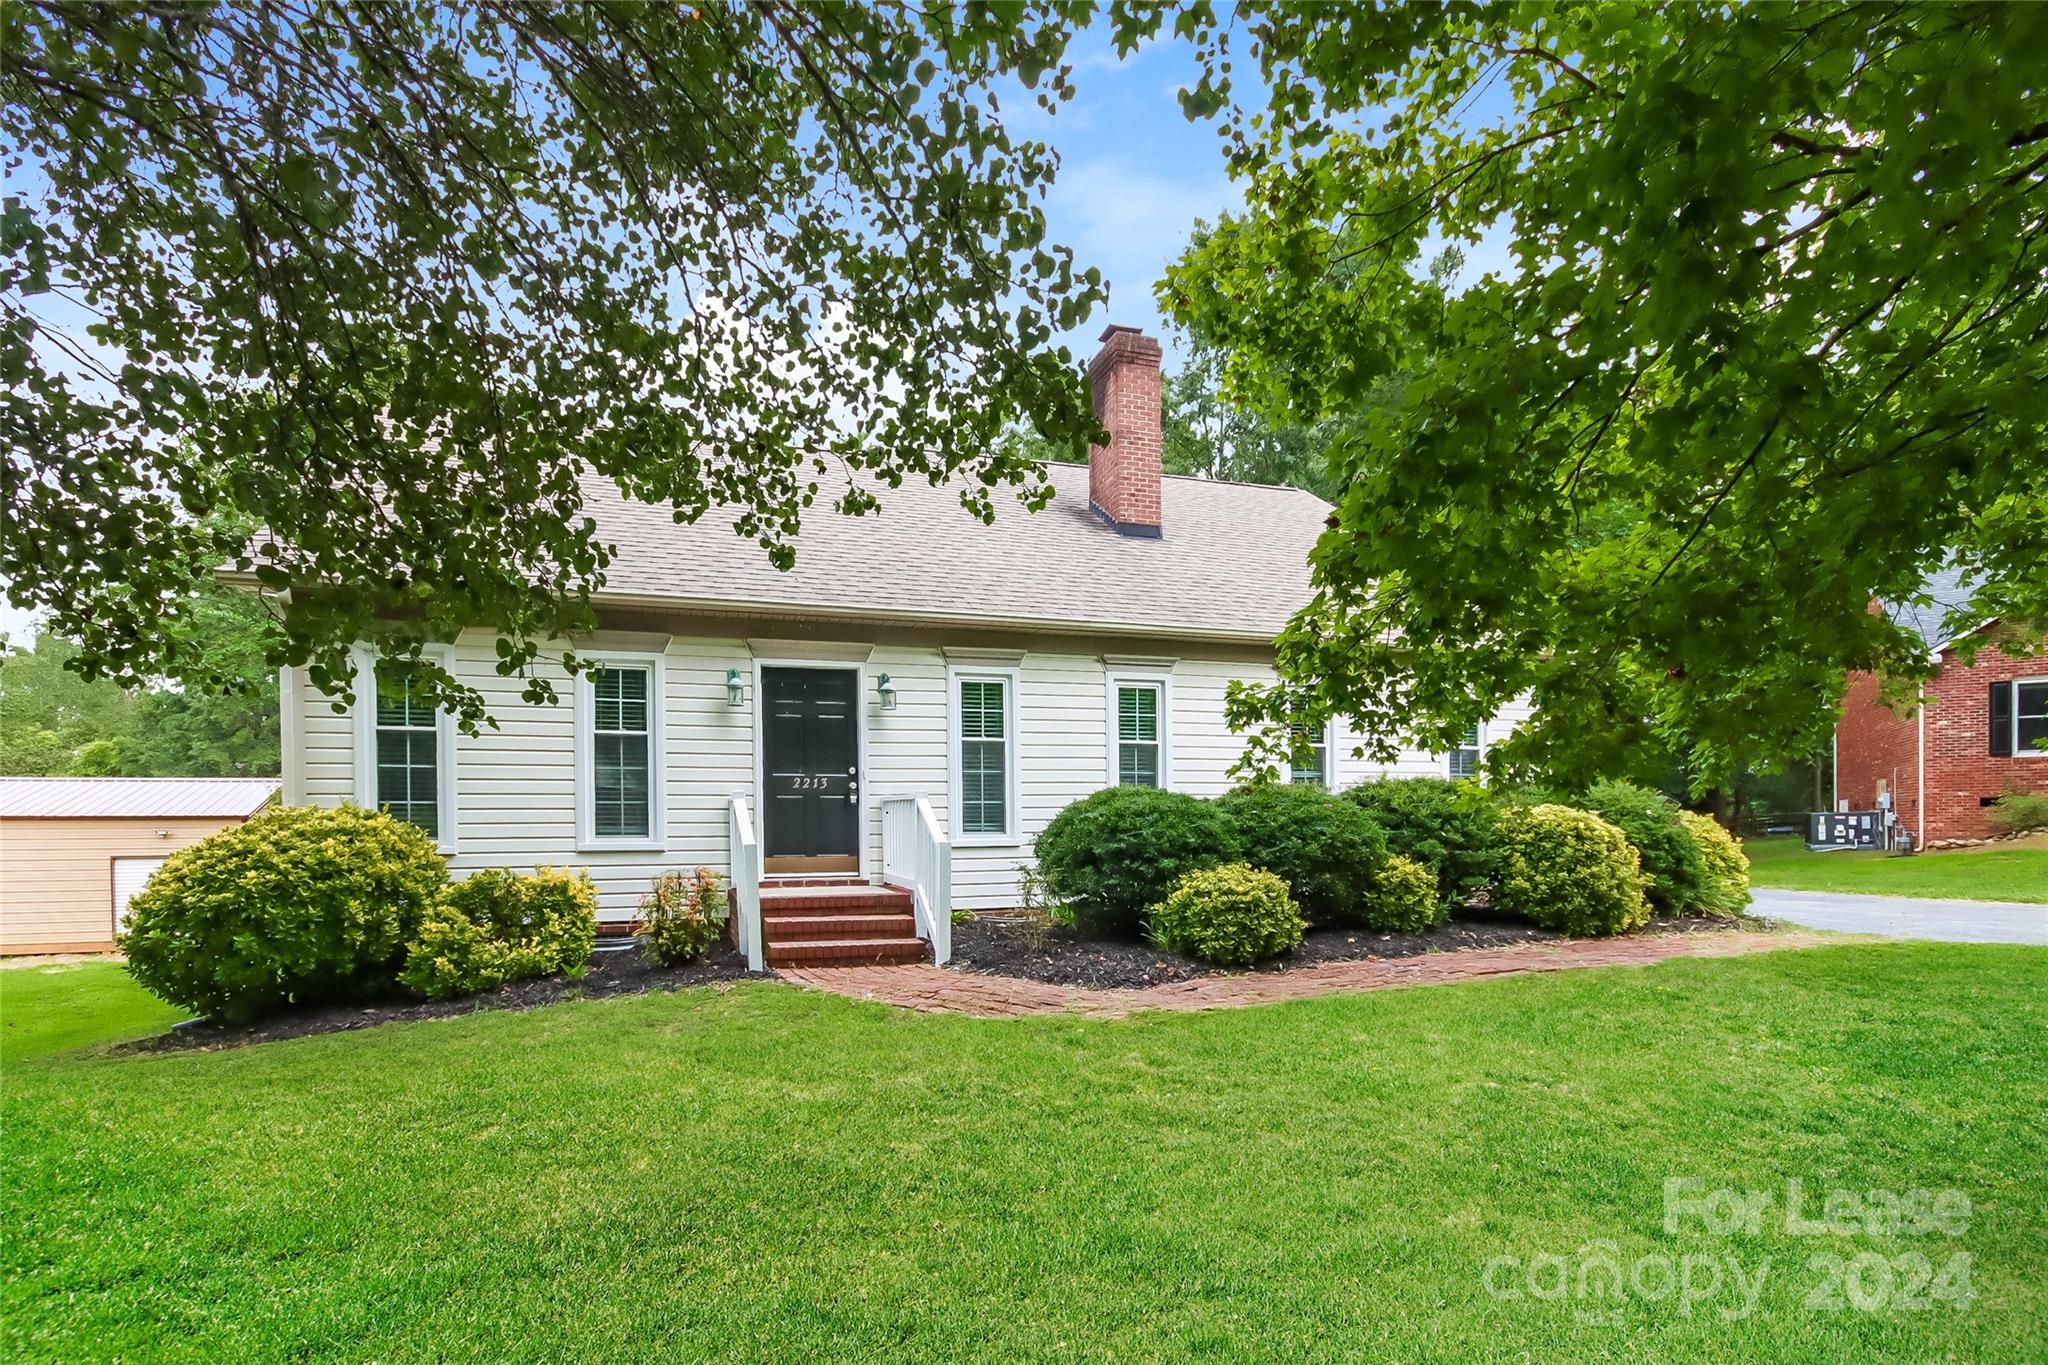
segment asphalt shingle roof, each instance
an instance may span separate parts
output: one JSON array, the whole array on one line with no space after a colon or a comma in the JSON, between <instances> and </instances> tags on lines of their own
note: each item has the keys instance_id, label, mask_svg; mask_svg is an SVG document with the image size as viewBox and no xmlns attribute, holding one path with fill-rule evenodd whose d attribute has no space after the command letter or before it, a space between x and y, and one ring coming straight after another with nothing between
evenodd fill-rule
<instances>
[{"instance_id":1,"label":"asphalt shingle roof","mask_svg":"<svg viewBox=\"0 0 2048 1365\"><path fill-rule=\"evenodd\" d=\"M1883 609L1894 623L1919 636L1930 652L1936 651L1956 638L1956 631L1950 624L1963 613L1973 598L1976 585L1965 571L1955 566L1946 566L1928 576L1922 588L1932 600L1929 604L1904 603L1886 603Z\"/></svg>"},{"instance_id":2,"label":"asphalt shingle roof","mask_svg":"<svg viewBox=\"0 0 2048 1365\"><path fill-rule=\"evenodd\" d=\"M1030 514L1006 492L997 493L995 522L985 525L961 507L956 486L877 487L880 512L849 518L820 505L809 512L796 539L797 565L787 573L776 570L757 543L737 535L715 508L694 525L677 526L665 506L625 500L607 480L586 481L587 508L617 552L598 600L673 607L857 619L908 619L1042 629L1059 627L1149 635L1272 639L1311 595L1307 558L1331 509L1320 498L1298 489L1175 477L1164 479L1161 539L1121 536L1089 510L1086 466L1051 465L1054 500Z\"/></svg>"}]
</instances>

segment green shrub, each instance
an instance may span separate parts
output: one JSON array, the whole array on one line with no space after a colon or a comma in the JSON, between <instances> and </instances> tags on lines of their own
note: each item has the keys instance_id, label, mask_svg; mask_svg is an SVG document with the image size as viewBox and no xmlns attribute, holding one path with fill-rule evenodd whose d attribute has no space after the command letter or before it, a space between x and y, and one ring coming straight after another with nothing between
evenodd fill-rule
<instances>
[{"instance_id":1,"label":"green shrub","mask_svg":"<svg viewBox=\"0 0 2048 1365\"><path fill-rule=\"evenodd\" d=\"M1994 803L1989 818L1994 827L2003 833L2016 834L2038 829L2048 829L2048 793L2024 793L2009 790Z\"/></svg>"},{"instance_id":2,"label":"green shrub","mask_svg":"<svg viewBox=\"0 0 2048 1365\"><path fill-rule=\"evenodd\" d=\"M708 867L699 867L689 874L674 870L660 876L638 906L638 915L645 956L659 965L673 965L699 958L725 933L730 915L730 901L720 876Z\"/></svg>"},{"instance_id":3,"label":"green shrub","mask_svg":"<svg viewBox=\"0 0 2048 1365\"><path fill-rule=\"evenodd\" d=\"M1512 808L1503 814L1505 842L1502 874L1496 902L1499 908L1548 928L1582 936L1601 936L1631 931L1647 921L1649 912L1639 854L1620 829L1591 812L1548 803L1531 808Z\"/></svg>"},{"instance_id":4,"label":"green shrub","mask_svg":"<svg viewBox=\"0 0 2048 1365\"><path fill-rule=\"evenodd\" d=\"M170 1002L223 1020L240 1021L283 1004L335 998L390 985L428 906L446 881L446 869L429 835L386 815L347 805L337 809L286 807L271 810L171 855L129 905L128 925L119 942L130 972L141 985Z\"/></svg>"},{"instance_id":5,"label":"green shrub","mask_svg":"<svg viewBox=\"0 0 2048 1365\"><path fill-rule=\"evenodd\" d=\"M1214 804L1155 788L1124 786L1104 789L1059 811L1036 838L1034 849L1047 897L1070 910L1075 927L1086 935L1135 937L1147 907L1164 900L1182 874L1228 861L1235 855L1228 828Z\"/></svg>"},{"instance_id":6,"label":"green shrub","mask_svg":"<svg viewBox=\"0 0 2048 1365\"><path fill-rule=\"evenodd\" d=\"M1193 871L1182 876L1164 900L1149 909L1150 934L1160 946L1221 965L1244 966L1292 949L1301 942L1306 924L1282 877L1240 863Z\"/></svg>"},{"instance_id":7,"label":"green shrub","mask_svg":"<svg viewBox=\"0 0 2048 1365\"><path fill-rule=\"evenodd\" d=\"M1739 916L1749 903L1749 860L1742 850L1740 842L1711 817L1690 811L1680 811L1680 819L1699 847L1705 871L1701 895L1695 907L1696 913L1725 918Z\"/></svg>"},{"instance_id":8,"label":"green shrub","mask_svg":"<svg viewBox=\"0 0 2048 1365\"><path fill-rule=\"evenodd\" d=\"M423 918L399 978L403 984L432 998L449 998L497 988L509 982L556 974L581 975L595 943L597 894L586 874L544 867L527 876L501 868L483 868L444 890Z\"/></svg>"},{"instance_id":9,"label":"green shrub","mask_svg":"<svg viewBox=\"0 0 2048 1365\"><path fill-rule=\"evenodd\" d=\"M1662 794L1622 781L1604 781L1591 787L1580 805L1620 829L1639 854L1651 905L1672 914L1694 913L1705 891L1706 868L1698 841L1679 818L1680 808Z\"/></svg>"},{"instance_id":10,"label":"green shrub","mask_svg":"<svg viewBox=\"0 0 2048 1365\"><path fill-rule=\"evenodd\" d=\"M1422 932L1439 922L1444 915L1437 878L1422 864L1406 856L1395 854L1382 865L1362 902L1360 920L1368 928L1385 932Z\"/></svg>"},{"instance_id":11,"label":"green shrub","mask_svg":"<svg viewBox=\"0 0 2048 1365\"><path fill-rule=\"evenodd\" d=\"M1268 784L1235 790L1217 803L1239 856L1248 864L1280 876L1311 923L1327 924L1358 919L1362 902L1387 856L1385 835L1364 811L1313 786L1298 784Z\"/></svg>"},{"instance_id":12,"label":"green shrub","mask_svg":"<svg viewBox=\"0 0 2048 1365\"><path fill-rule=\"evenodd\" d=\"M410 948L399 980L408 987L434 999L454 998L493 989L513 980L544 975L538 950L509 943L495 937L488 926L473 920L444 899L429 907Z\"/></svg>"},{"instance_id":13,"label":"green shrub","mask_svg":"<svg viewBox=\"0 0 2048 1365\"><path fill-rule=\"evenodd\" d=\"M1413 860L1434 872L1439 897L1453 914L1476 892L1490 885L1499 875L1502 852L1501 803L1490 790L1476 783L1424 777L1386 779L1362 783L1343 792L1343 799L1359 807L1383 829L1389 851Z\"/></svg>"}]
</instances>

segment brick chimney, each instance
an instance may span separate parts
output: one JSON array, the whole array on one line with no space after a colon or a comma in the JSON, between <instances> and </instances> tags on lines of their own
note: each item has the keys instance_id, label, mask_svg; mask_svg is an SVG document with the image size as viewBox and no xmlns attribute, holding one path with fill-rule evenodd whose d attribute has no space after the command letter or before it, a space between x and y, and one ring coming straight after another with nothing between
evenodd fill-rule
<instances>
[{"instance_id":1,"label":"brick chimney","mask_svg":"<svg viewBox=\"0 0 2048 1365\"><path fill-rule=\"evenodd\" d=\"M1136 328L1111 324L1101 336L1102 346L1088 368L1095 415L1109 433L1108 445L1090 448L1090 507L1121 535L1156 539L1162 536L1162 442L1161 345Z\"/></svg>"}]
</instances>

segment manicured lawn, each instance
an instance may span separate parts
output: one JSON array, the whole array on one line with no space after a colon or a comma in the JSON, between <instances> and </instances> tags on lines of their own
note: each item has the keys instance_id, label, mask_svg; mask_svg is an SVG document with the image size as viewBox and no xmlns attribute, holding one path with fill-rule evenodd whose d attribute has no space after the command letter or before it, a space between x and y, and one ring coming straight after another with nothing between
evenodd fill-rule
<instances>
[{"instance_id":1,"label":"manicured lawn","mask_svg":"<svg viewBox=\"0 0 2048 1365\"><path fill-rule=\"evenodd\" d=\"M1872 851L1813 853L1796 837L1745 840L1753 885L1796 890L1828 891L1950 899L2048 902L2048 839L2031 839L2022 843L1900 857Z\"/></svg>"},{"instance_id":2,"label":"manicured lawn","mask_svg":"<svg viewBox=\"0 0 2048 1365\"><path fill-rule=\"evenodd\" d=\"M0 1068L26 1058L102 1042L157 1033L189 1015L138 989L124 971L105 963L88 965L22 966L0 969Z\"/></svg>"},{"instance_id":3,"label":"manicured lawn","mask_svg":"<svg viewBox=\"0 0 2048 1365\"><path fill-rule=\"evenodd\" d=\"M129 1056L46 1049L85 1041L79 1000L92 1000L110 1039L159 1022L105 966L0 978L13 1055L6 1068L0 1354L12 1359L628 1360L645 1358L2023 1360L2048 1357L2048 950L1895 944L1864 945L1349 996L1202 1015L988 1021L917 1015L768 983L474 1016L204 1054ZM1700 1300L1534 1298L1512 1267L1484 1287L1494 1257L1576 1259L1601 1240L1621 1259L1711 1257L1765 1277L1753 1313L1734 1319L1735 1289ZM1781 1211L1787 1177L1809 1190L1961 1189L1973 1205L1955 1234L1787 1236ZM1831 1311L1804 1306L1823 1278L1812 1256L1969 1255L1974 1304ZM1756 1234L1663 1229L1666 1177L1775 1193Z\"/></svg>"}]
</instances>

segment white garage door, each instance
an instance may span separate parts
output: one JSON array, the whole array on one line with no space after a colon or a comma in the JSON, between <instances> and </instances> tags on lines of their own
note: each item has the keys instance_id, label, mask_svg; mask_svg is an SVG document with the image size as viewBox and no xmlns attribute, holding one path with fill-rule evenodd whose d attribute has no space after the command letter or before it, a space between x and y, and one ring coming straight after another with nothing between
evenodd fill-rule
<instances>
[{"instance_id":1,"label":"white garage door","mask_svg":"<svg viewBox=\"0 0 2048 1365\"><path fill-rule=\"evenodd\" d=\"M116 932L125 929L128 906L131 899L142 890L148 879L165 862L164 858L114 858L113 863L113 909Z\"/></svg>"}]
</instances>

